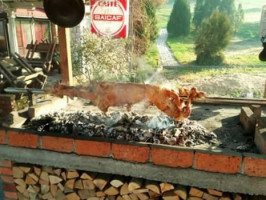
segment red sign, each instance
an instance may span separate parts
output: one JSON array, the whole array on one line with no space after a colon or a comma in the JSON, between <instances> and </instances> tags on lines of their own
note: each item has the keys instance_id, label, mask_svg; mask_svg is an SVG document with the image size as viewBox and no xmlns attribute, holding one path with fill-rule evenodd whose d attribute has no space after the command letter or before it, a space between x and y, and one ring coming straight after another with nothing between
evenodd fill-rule
<instances>
[{"instance_id":1,"label":"red sign","mask_svg":"<svg viewBox=\"0 0 266 200\"><path fill-rule=\"evenodd\" d=\"M129 14L128 10L129 8L129 0L92 0L91 3L91 31L94 33L104 36L108 36L120 38L126 38L128 35L128 28Z\"/></svg>"}]
</instances>

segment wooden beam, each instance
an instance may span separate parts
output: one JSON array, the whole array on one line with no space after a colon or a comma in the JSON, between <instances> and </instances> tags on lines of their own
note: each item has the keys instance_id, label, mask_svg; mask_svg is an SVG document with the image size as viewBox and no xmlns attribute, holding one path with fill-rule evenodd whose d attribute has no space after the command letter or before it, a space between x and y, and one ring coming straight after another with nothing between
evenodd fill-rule
<instances>
[{"instance_id":1,"label":"wooden beam","mask_svg":"<svg viewBox=\"0 0 266 200\"><path fill-rule=\"evenodd\" d=\"M259 105L266 106L266 100L264 99L255 99L237 98L231 98L213 97L208 97L204 99L196 99L192 102L194 103L203 104L207 104L224 105L235 105L239 106L252 105Z\"/></svg>"},{"instance_id":2,"label":"wooden beam","mask_svg":"<svg viewBox=\"0 0 266 200\"><path fill-rule=\"evenodd\" d=\"M70 29L68 28L58 27L59 40L60 52L61 65L60 66L61 70L62 78L63 83L71 85L73 84L73 80L72 63L71 55L70 38Z\"/></svg>"}]
</instances>

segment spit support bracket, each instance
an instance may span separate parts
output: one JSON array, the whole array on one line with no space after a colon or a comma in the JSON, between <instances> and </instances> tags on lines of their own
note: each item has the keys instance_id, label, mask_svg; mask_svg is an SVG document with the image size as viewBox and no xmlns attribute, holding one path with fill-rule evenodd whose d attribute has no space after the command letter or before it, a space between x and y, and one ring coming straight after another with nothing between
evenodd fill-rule
<instances>
[{"instance_id":1,"label":"spit support bracket","mask_svg":"<svg viewBox=\"0 0 266 200\"><path fill-rule=\"evenodd\" d=\"M45 91L40 89L23 88L8 87L3 90L7 93L16 94L26 94L28 97L29 101L29 105L32 106L36 104L36 95L41 94L45 94Z\"/></svg>"}]
</instances>

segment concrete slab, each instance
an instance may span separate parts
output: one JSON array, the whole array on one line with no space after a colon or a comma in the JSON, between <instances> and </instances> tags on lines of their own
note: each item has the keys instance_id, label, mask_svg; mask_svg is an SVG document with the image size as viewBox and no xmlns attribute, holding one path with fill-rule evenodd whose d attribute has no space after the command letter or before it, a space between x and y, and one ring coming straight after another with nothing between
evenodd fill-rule
<instances>
[{"instance_id":1,"label":"concrete slab","mask_svg":"<svg viewBox=\"0 0 266 200\"><path fill-rule=\"evenodd\" d=\"M161 167L150 164L140 164L118 161L108 158L101 158L84 156L80 156L73 154L65 154L47 151L21 148L16 148L3 145L0 145L0 157L3 159L11 160L15 162L29 164L35 164L54 167L63 168L75 169L95 172L104 173L115 174L134 177L157 181L168 182L184 185L193 186L201 188L209 188L229 192L240 193L254 195L266 195L266 178L251 177L238 174L239 175L233 175L217 173L213 173L191 169Z\"/></svg>"}]
</instances>

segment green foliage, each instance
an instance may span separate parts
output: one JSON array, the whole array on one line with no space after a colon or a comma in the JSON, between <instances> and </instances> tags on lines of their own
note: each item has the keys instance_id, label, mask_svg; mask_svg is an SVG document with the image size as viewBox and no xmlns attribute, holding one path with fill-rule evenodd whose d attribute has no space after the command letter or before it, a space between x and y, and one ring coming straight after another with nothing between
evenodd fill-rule
<instances>
[{"instance_id":1,"label":"green foliage","mask_svg":"<svg viewBox=\"0 0 266 200\"><path fill-rule=\"evenodd\" d=\"M168 22L167 29L169 34L176 37L189 35L190 30L190 22L191 18L190 7L188 0L175 0L175 2Z\"/></svg>"},{"instance_id":2,"label":"green foliage","mask_svg":"<svg viewBox=\"0 0 266 200\"><path fill-rule=\"evenodd\" d=\"M133 12L131 12L131 19L133 22L133 29L132 27L133 35L132 37L134 49L134 54L138 56L144 54L148 51L151 44L157 37L158 35L158 31L156 13L157 7L162 4L165 0L131 0L131 3Z\"/></svg>"},{"instance_id":3,"label":"green foliage","mask_svg":"<svg viewBox=\"0 0 266 200\"><path fill-rule=\"evenodd\" d=\"M81 37L81 38L74 42L72 47L74 76L75 75L81 78L80 82L94 82L112 79L117 79L122 76L126 76L128 72L129 59L129 55L127 51L127 44L126 40L120 39L116 39L105 37L100 37L87 31L85 31Z\"/></svg>"},{"instance_id":4,"label":"green foliage","mask_svg":"<svg viewBox=\"0 0 266 200\"><path fill-rule=\"evenodd\" d=\"M221 2L221 0L197 0L196 3L196 5L194 11L193 23L197 29L200 25L201 25L202 21L207 18L212 14L214 10L218 8Z\"/></svg>"},{"instance_id":5,"label":"green foliage","mask_svg":"<svg viewBox=\"0 0 266 200\"><path fill-rule=\"evenodd\" d=\"M239 4L237 10L235 4L235 0L197 0L194 12L193 23L197 29L198 28L199 28L203 20L209 17L213 12L216 9L225 14L229 17L230 21L232 24L233 31L236 32L238 31L240 26L243 22L244 18L244 12L241 4Z\"/></svg>"},{"instance_id":6,"label":"green foliage","mask_svg":"<svg viewBox=\"0 0 266 200\"><path fill-rule=\"evenodd\" d=\"M241 4L240 5L239 3L238 8L235 13L234 18L233 30L237 33L238 32L240 28L243 23L244 19L244 11Z\"/></svg>"},{"instance_id":7,"label":"green foliage","mask_svg":"<svg viewBox=\"0 0 266 200\"><path fill-rule=\"evenodd\" d=\"M222 52L229 43L232 35L232 27L229 19L225 14L218 12L220 11L215 10L209 19L205 19L200 27L196 36L195 47L195 52L197 56L196 64L220 64L224 59L223 53Z\"/></svg>"}]
</instances>

